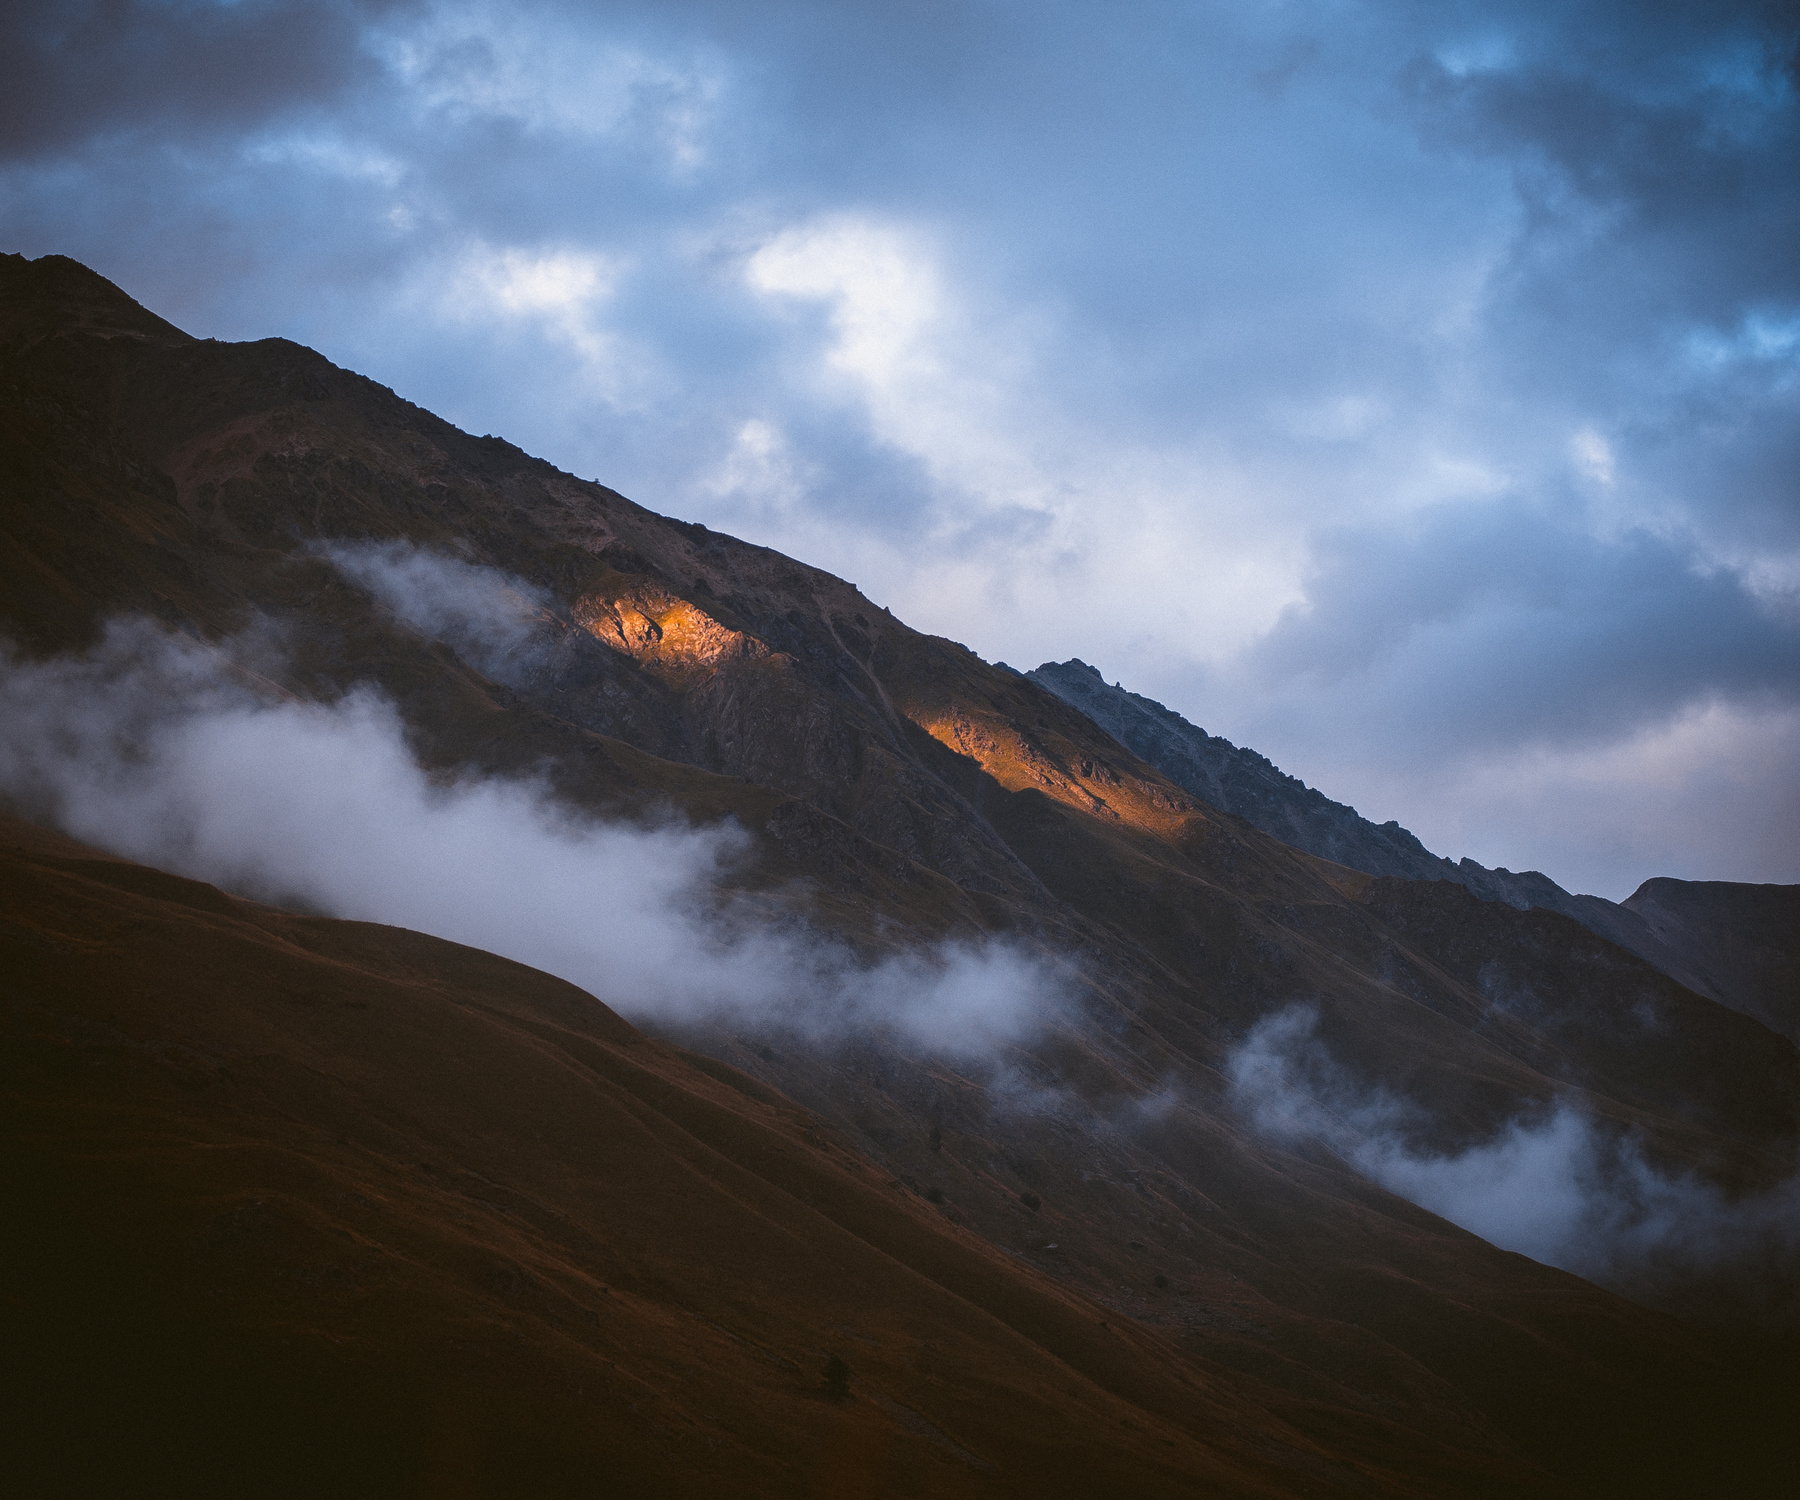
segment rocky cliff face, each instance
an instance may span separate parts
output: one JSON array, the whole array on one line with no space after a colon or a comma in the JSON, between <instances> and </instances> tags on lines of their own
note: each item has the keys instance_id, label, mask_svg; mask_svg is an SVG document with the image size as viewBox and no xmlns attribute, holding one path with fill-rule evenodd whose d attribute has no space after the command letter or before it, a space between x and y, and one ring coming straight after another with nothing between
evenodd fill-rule
<instances>
[{"instance_id":1,"label":"rocky cliff face","mask_svg":"<svg viewBox=\"0 0 1800 1500\"><path fill-rule=\"evenodd\" d=\"M987 1062L955 1061L877 1033L812 1042L745 1018L666 1031L731 1078L799 1104L925 1222L1020 1267L1139 1342L1106 1367L1122 1401L1155 1402L1150 1367L1203 1394L1176 1419L1190 1439L1234 1420L1218 1390L1278 1403L1292 1431L1271 1448L1284 1485L1394 1494L1641 1493L1724 1462L1730 1436L1693 1391L1744 1392L1728 1345L1568 1274L1504 1253L1374 1183L1339 1136L1272 1131L1244 1101L1244 1049L1273 1019L1304 1006L1338 1073L1405 1114L1408 1149L1449 1159L1557 1100L1583 1111L1661 1171L1753 1195L1780 1184L1792 1164L1800 1053L1580 927L1493 902L1407 907L1346 857L1387 859L1412 881L1441 867L1402 830L1380 830L1160 710L1145 749L1057 691L900 623L845 582L763 548L668 518L490 439L469 436L312 352L278 340L236 346L189 339L74 262L0 257L0 464L6 477L0 616L33 660L81 651L124 612L208 643L274 620L286 644L263 687L307 703L373 684L404 719L410 748L441 780L499 774L541 781L569 806L624 822L736 823L748 844L728 892L782 931L804 926L868 956L1001 938L1068 965L1071 1009ZM435 623L333 561L332 548L391 546L496 572L530 621L511 655ZM1496 1006L1491 958L1532 994L1531 1005ZM972 1494L1016 1489L970 1468ZM1240 796L1283 833L1223 805Z\"/></svg>"}]
</instances>

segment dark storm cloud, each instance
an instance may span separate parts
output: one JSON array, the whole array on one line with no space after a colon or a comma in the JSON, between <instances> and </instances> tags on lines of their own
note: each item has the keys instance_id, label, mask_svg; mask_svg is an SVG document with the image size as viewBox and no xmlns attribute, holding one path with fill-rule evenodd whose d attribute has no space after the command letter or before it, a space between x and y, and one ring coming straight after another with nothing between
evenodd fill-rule
<instances>
[{"instance_id":1,"label":"dark storm cloud","mask_svg":"<svg viewBox=\"0 0 1800 1500\"><path fill-rule=\"evenodd\" d=\"M1748 314L1793 312L1800 286L1800 192L1795 191L1794 162L1800 158L1800 22L1791 6L1520 6L1517 23L1460 57L1429 54L1413 59L1402 76L1425 137L1441 149L1470 153L1507 163L1526 217L1499 289L1509 324L1495 329L1511 359L1530 364L1533 381L1572 392L1610 385L1620 372L1607 366L1623 344L1648 349L1697 323L1730 334Z\"/></svg>"},{"instance_id":2,"label":"dark storm cloud","mask_svg":"<svg viewBox=\"0 0 1800 1500\"><path fill-rule=\"evenodd\" d=\"M1475 33L1466 41L1414 56L1402 77L1432 133L1447 143L1510 156L1527 147L1538 165L1555 170L1571 189L1596 202L1629 202L1651 221L1742 203L1756 187L1774 185L1774 174L1795 139L1791 93L1800 75L1800 22L1787 5L1587 5L1492 7L1480 23L1472 7L1459 8Z\"/></svg>"},{"instance_id":3,"label":"dark storm cloud","mask_svg":"<svg viewBox=\"0 0 1800 1500\"><path fill-rule=\"evenodd\" d=\"M0 153L15 158L51 152L112 131L146 135L165 130L210 132L247 128L296 106L321 106L374 73L358 44L367 18L396 6L333 3L329 0L245 0L237 4L198 0L25 0L0 10L0 48L6 85L0 92Z\"/></svg>"}]
</instances>

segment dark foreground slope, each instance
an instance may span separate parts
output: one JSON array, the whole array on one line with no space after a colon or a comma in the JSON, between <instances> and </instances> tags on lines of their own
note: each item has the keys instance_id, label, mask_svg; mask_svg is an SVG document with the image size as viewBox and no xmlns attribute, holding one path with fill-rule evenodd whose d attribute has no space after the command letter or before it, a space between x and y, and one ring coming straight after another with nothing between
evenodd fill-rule
<instances>
[{"instance_id":1,"label":"dark foreground slope","mask_svg":"<svg viewBox=\"0 0 1800 1500\"><path fill-rule=\"evenodd\" d=\"M574 987L521 966L398 929L285 915L4 820L0 826L4 1249L9 1494L606 1495L1298 1494L1319 1451L1282 1421L1255 1383L1203 1368L945 1222L775 1093L647 1038ZM851 1368L850 1395L832 1400L819 1374L833 1352Z\"/></svg>"},{"instance_id":2,"label":"dark foreground slope","mask_svg":"<svg viewBox=\"0 0 1800 1500\"><path fill-rule=\"evenodd\" d=\"M399 929L289 915L126 862L8 819L0 821L0 954L6 1022L0 1139L8 1211L0 1305L13 1384L5 1412L13 1494L642 1495L1535 1494L1563 1488L1507 1444L1475 1457L1364 1427L1094 1303L949 1223L798 1109L743 1075L644 1037L583 992L531 969ZM1722 1423L1737 1443L1781 1398L1702 1356L1672 1327L1635 1332L1553 1272L1510 1294L1527 1327L1550 1302L1582 1330L1596 1375L1625 1343L1700 1385L1637 1384L1656 1421ZM1471 1308L1426 1337L1479 1340L1498 1380L1541 1379L1529 1340L1497 1342ZM834 1399L820 1375L833 1353L851 1368L849 1396ZM1404 1295L1374 1268L1344 1267L1374 1295Z\"/></svg>"},{"instance_id":3,"label":"dark foreground slope","mask_svg":"<svg viewBox=\"0 0 1800 1500\"><path fill-rule=\"evenodd\" d=\"M79 652L120 612L211 642L273 617L289 643L269 690L320 698L372 682L398 706L417 752L434 767L545 776L570 804L616 815L735 820L751 843L739 884L768 910L871 949L996 936L1068 959L1078 977L1076 1011L984 1065L952 1063L871 1035L825 1046L738 1019L679 1038L767 1090L798 1100L848 1148L835 1162L898 1214L1081 1314L1139 1352L1100 1382L1198 1444L1212 1442L1209 1413L1156 1392L1236 1391L1251 1452L1324 1494L1690 1493L1722 1475L1748 1493L1780 1455L1781 1366L1751 1383L1716 1337L1486 1243L1376 1187L1318 1144L1272 1142L1251 1129L1229 1082L1235 1048L1266 1017L1303 1002L1341 1066L1415 1104L1420 1148L1450 1151L1490 1138L1518 1114L1565 1099L1667 1169L1756 1194L1791 1171L1800 1057L1781 1039L1603 944L1608 989L1594 1014L1577 953L1600 942L1575 924L1491 933L1497 951L1529 958L1542 1005L1500 1010L1455 937L1390 919L1370 883L1209 807L1048 691L897 621L844 582L780 555L659 516L492 439L473 438L297 345L193 341L72 261L0 259L0 614L33 654ZM589 1128L515 1116L588 1055L568 1014L557 1036L463 1008L438 1047L435 1018L363 1060L350 1034L327 1069L311 1036L272 1031L248 1049L272 1073L341 1078L370 1111L401 1060L432 1150L396 1144L375 1190L320 1188L356 1243L398 1244L371 1214L464 1168L532 1194L569 1246L665 1222L633 1245L635 1273L581 1273L632 1292L714 1286L790 1341L697 1303L711 1323L791 1359L801 1388L828 1343L784 1299L803 1294L730 1205L669 1228L657 1203L612 1186L630 1213L585 1195L584 1181L688 1181L646 1134L614 1134L607 1157L557 1156L525 1183L507 1165ZM503 670L398 616L313 550L342 539L405 542L505 570L545 602L530 671ZM48 1222L99 1225L80 1285L117 1284L135 1262L120 1223L192 1197L232 1210L237 1152L205 1149L184 1184L48 1159L41 1189L71 1183ZM430 1314L397 1313L390 1348L472 1391L541 1390L489 1351L459 1365L427 1333L453 1307L496 1308L512 1274L478 1258ZM234 1286L243 1315L211 1344L250 1371L281 1367L280 1337L245 1334L266 1301L277 1329L314 1328L332 1349L361 1348L340 1321L278 1312L293 1289L339 1286L323 1259ZM1047 1459L1006 1473L1088 1475L1115 1462L1105 1422L1086 1411L1018 1418L1021 1453L1045 1438ZM750 1184L729 1193L790 1236L778 1241L826 1296L817 1246L839 1244L824 1221L765 1213ZM624 1371L697 1333L672 1315L646 1314L603 1350ZM701 1415L733 1409L707 1355L678 1370ZM1000 1468L969 1433L896 1385L881 1391L960 1447ZM208 1286L193 1236L177 1225L159 1279ZM394 1282L346 1282L359 1317L409 1305ZM66 1283L38 1331L87 1327L79 1287ZM1030 1325L1041 1356L1094 1382L1087 1355ZM442 989L497 962L457 951L427 984ZM363 1432L417 1431L404 1409L375 1403ZM1012 1314L934 1272L927 1278L1020 1333ZM140 993L135 976L94 979L107 1004ZM61 1106L25 1089L22 1131ZM1156 1492L1154 1465L1098 1490ZM98 1363L64 1370L65 1396L101 1379ZM1255 1493L1254 1464L1204 1482ZM949 1333L908 1355L928 1380ZM901 1470L896 1493L931 1493L936 1477ZM330 1015L347 1027L389 1012L373 1002ZM840 1337L886 1335L834 1308ZM269 1121L311 1120L286 1093ZM360 1377L355 1390L406 1390L408 1380ZM139 1160L146 1148L123 1143L94 1161ZM80 893L59 885L37 928ZM629 1443L607 1427L583 1455Z\"/></svg>"}]
</instances>

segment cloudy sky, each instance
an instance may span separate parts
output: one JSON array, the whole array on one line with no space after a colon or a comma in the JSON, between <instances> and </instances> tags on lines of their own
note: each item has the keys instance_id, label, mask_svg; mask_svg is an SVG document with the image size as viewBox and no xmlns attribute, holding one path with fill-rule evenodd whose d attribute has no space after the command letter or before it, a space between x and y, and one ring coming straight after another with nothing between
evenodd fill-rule
<instances>
[{"instance_id":1,"label":"cloudy sky","mask_svg":"<svg viewBox=\"0 0 1800 1500\"><path fill-rule=\"evenodd\" d=\"M299 339L478 433L493 432L657 509L772 545L851 578L907 621L1022 667L1075 655L1432 846L1620 898L1650 874L1800 882L1800 22L1789 4L1577 0L1501 3L931 1L367 4L306 0L13 0L0 15L0 249L75 255L196 335Z\"/></svg>"}]
</instances>

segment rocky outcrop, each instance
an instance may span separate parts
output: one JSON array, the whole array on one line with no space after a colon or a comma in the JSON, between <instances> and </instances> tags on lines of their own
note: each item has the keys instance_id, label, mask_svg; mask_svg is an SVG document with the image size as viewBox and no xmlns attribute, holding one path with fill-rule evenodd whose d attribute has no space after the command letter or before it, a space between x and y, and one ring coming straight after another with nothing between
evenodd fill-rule
<instances>
[{"instance_id":1,"label":"rocky outcrop","mask_svg":"<svg viewBox=\"0 0 1800 1500\"><path fill-rule=\"evenodd\" d=\"M1456 863L1430 853L1414 835L1394 821L1379 826L1282 771L1261 754L1208 733L1159 703L1106 682L1097 669L1077 659L1062 663L1046 663L1026 675L1082 711L1134 753L1210 805L1244 819L1295 848L1369 874L1414 879L1448 879L1467 884Z\"/></svg>"}]
</instances>

